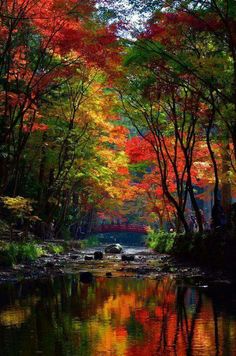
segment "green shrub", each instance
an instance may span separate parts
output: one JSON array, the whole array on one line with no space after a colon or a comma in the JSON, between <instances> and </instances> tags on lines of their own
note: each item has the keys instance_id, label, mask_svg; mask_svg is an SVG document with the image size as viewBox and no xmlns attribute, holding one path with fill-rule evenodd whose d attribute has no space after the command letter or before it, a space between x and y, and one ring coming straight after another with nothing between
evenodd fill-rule
<instances>
[{"instance_id":1,"label":"green shrub","mask_svg":"<svg viewBox=\"0 0 236 356\"><path fill-rule=\"evenodd\" d=\"M33 243L26 243L24 244L18 244L18 248L17 261L20 262L29 261L33 261L35 260L42 255L43 255L44 251L41 247Z\"/></svg>"},{"instance_id":2,"label":"green shrub","mask_svg":"<svg viewBox=\"0 0 236 356\"><path fill-rule=\"evenodd\" d=\"M175 232L169 233L171 232L166 232L162 230L157 231L151 230L150 230L146 239L146 244L151 248L158 252L163 253L169 253L171 252L175 242L176 234Z\"/></svg>"},{"instance_id":3,"label":"green shrub","mask_svg":"<svg viewBox=\"0 0 236 356\"><path fill-rule=\"evenodd\" d=\"M81 246L82 248L91 247L95 247L99 245L100 243L100 242L97 236L92 235L90 236L86 239L81 241L82 242L82 246Z\"/></svg>"},{"instance_id":4,"label":"green shrub","mask_svg":"<svg viewBox=\"0 0 236 356\"><path fill-rule=\"evenodd\" d=\"M44 251L41 247L34 243L17 243L13 242L15 243L8 243L4 245L1 246L0 251L0 265L3 266L10 266L16 263L29 262L36 260L39 257L44 253Z\"/></svg>"},{"instance_id":5,"label":"green shrub","mask_svg":"<svg viewBox=\"0 0 236 356\"><path fill-rule=\"evenodd\" d=\"M202 265L220 268L224 267L231 272L236 270L236 261L234 257L236 253L236 244L235 235L226 231L221 230L217 231L207 231L203 233L198 232L184 233L179 234L173 233L169 233L162 231L156 231L150 230L146 242L149 247L161 253L170 253L175 256L189 260L192 263L196 263Z\"/></svg>"},{"instance_id":6,"label":"green shrub","mask_svg":"<svg viewBox=\"0 0 236 356\"><path fill-rule=\"evenodd\" d=\"M48 252L54 254L60 254L64 252L64 247L62 245L52 244L53 243L49 244L46 247Z\"/></svg>"}]
</instances>

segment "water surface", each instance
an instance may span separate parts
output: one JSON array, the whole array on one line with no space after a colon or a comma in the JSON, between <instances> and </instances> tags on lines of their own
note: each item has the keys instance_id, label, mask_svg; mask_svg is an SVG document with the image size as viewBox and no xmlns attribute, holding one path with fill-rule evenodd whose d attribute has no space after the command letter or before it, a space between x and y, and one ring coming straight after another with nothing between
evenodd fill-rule
<instances>
[{"instance_id":1,"label":"water surface","mask_svg":"<svg viewBox=\"0 0 236 356\"><path fill-rule=\"evenodd\" d=\"M55 355L86 356L163 356L167 355L236 356L236 304L234 288L228 284L214 285L210 287L194 287L189 283L169 277L164 277L159 280L128 278L105 278L99 277L91 284L83 284L79 282L78 276L67 276L34 281L25 281L15 284L1 284L0 289L0 355L9 356L22 355L26 356L39 355L51 356Z\"/></svg>"}]
</instances>

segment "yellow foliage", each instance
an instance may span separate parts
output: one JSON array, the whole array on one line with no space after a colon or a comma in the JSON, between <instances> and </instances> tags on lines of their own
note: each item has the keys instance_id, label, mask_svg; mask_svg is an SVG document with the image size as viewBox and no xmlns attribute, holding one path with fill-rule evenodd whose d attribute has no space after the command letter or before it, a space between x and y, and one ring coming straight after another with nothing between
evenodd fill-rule
<instances>
[{"instance_id":1,"label":"yellow foliage","mask_svg":"<svg viewBox=\"0 0 236 356\"><path fill-rule=\"evenodd\" d=\"M4 196L0 198L2 201L5 207L11 211L15 214L21 214L30 215L33 210L32 205L32 200L25 198L21 196L12 197L6 196Z\"/></svg>"}]
</instances>

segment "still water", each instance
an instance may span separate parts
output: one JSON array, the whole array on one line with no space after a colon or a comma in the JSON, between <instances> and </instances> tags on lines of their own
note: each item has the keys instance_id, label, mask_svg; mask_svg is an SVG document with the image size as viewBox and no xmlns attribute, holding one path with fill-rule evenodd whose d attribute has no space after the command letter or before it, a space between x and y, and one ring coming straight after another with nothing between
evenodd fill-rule
<instances>
[{"instance_id":1,"label":"still water","mask_svg":"<svg viewBox=\"0 0 236 356\"><path fill-rule=\"evenodd\" d=\"M26 281L16 284L6 284L0 286L0 356L7 356L59 355L82 356L163 356L167 355L236 356L236 309L235 290L230 286L225 284L208 287L194 287L189 283L169 277L158 280L127 278L98 278L91 284L83 284L79 282L78 276L66 276L36 281Z\"/></svg>"}]
</instances>

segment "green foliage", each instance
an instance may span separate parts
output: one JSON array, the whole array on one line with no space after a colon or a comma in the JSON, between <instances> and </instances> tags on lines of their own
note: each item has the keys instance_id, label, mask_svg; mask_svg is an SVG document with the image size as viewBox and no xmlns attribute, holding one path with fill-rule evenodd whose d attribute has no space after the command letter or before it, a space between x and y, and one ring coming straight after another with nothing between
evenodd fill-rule
<instances>
[{"instance_id":1,"label":"green foliage","mask_svg":"<svg viewBox=\"0 0 236 356\"><path fill-rule=\"evenodd\" d=\"M51 243L49 244L48 244L46 248L48 252L55 254L60 254L64 252L64 247L61 245Z\"/></svg>"},{"instance_id":2,"label":"green foliage","mask_svg":"<svg viewBox=\"0 0 236 356\"><path fill-rule=\"evenodd\" d=\"M171 233L160 230L158 231L150 230L147 237L146 242L148 246L149 247L155 250L160 253L169 253L172 251L174 244L176 236L176 233L174 232Z\"/></svg>"},{"instance_id":3,"label":"green foliage","mask_svg":"<svg viewBox=\"0 0 236 356\"><path fill-rule=\"evenodd\" d=\"M90 236L86 239L82 241L82 248L91 247L95 247L99 245L100 244L99 240L97 236L92 235Z\"/></svg>"},{"instance_id":4,"label":"green foliage","mask_svg":"<svg viewBox=\"0 0 236 356\"><path fill-rule=\"evenodd\" d=\"M141 177L140 178L146 173L147 173L148 169L150 169L150 164L147 163L149 162L137 162L139 163L135 163L129 164L129 170L133 176L137 177L137 178Z\"/></svg>"},{"instance_id":5,"label":"green foliage","mask_svg":"<svg viewBox=\"0 0 236 356\"><path fill-rule=\"evenodd\" d=\"M39 257L44 254L44 252L43 248L34 243L17 243L13 242L15 243L5 243L0 246L0 265L5 266L10 266L17 263L27 262L31 262L35 260Z\"/></svg>"},{"instance_id":6,"label":"green foliage","mask_svg":"<svg viewBox=\"0 0 236 356\"><path fill-rule=\"evenodd\" d=\"M138 42L138 46L133 47L129 49L129 51L126 56L124 63L127 67L131 64L140 64L142 65L147 62L156 58L157 56L157 50L161 51L162 49L163 51L163 47L160 43L150 44L150 42L146 42L142 40Z\"/></svg>"}]
</instances>

